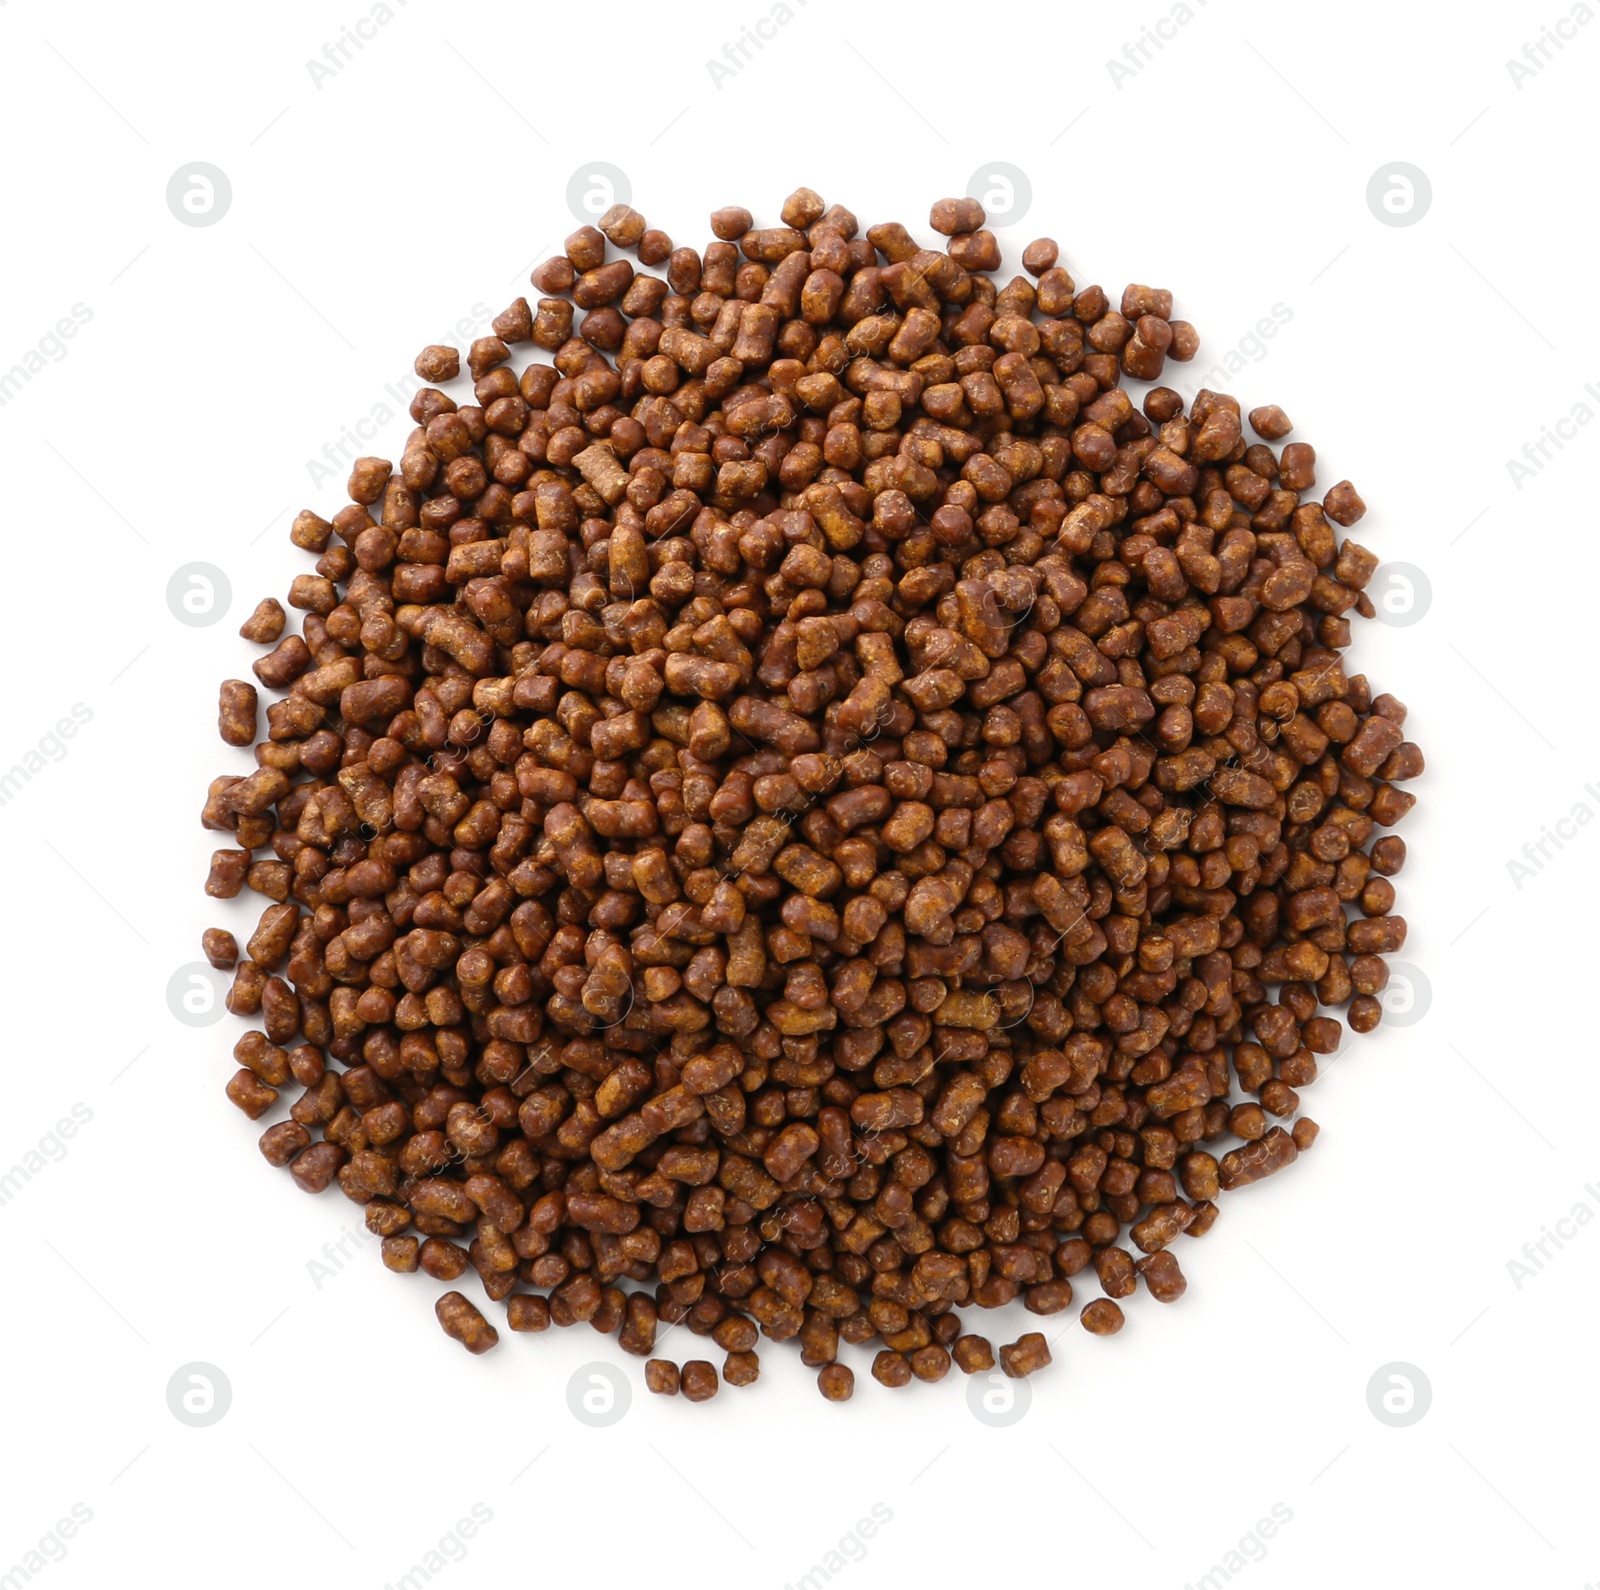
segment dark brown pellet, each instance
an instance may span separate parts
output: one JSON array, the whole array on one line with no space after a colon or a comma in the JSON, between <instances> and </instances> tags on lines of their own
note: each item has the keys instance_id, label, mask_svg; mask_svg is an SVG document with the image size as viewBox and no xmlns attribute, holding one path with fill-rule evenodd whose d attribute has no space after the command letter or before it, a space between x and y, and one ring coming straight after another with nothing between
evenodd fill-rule
<instances>
[{"instance_id":1,"label":"dark brown pellet","mask_svg":"<svg viewBox=\"0 0 1600 1590\"><path fill-rule=\"evenodd\" d=\"M424 381L435 384L453 379L460 373L460 354L456 348L445 345L428 345L414 359L414 371Z\"/></svg>"},{"instance_id":2,"label":"dark brown pellet","mask_svg":"<svg viewBox=\"0 0 1600 1590\"><path fill-rule=\"evenodd\" d=\"M1024 269L1037 278L1042 276L1056 265L1059 254L1058 246L1053 239L1039 238L1027 245L1022 254L1021 258Z\"/></svg>"},{"instance_id":3,"label":"dark brown pellet","mask_svg":"<svg viewBox=\"0 0 1600 1590\"><path fill-rule=\"evenodd\" d=\"M469 1267L469 1257L466 1251L441 1236L429 1236L421 1245L419 1260L421 1270L435 1279L448 1281L458 1279Z\"/></svg>"},{"instance_id":4,"label":"dark brown pellet","mask_svg":"<svg viewBox=\"0 0 1600 1590\"><path fill-rule=\"evenodd\" d=\"M1317 1137L1299 1101L1344 1035L1378 1025L1387 963L1406 941L1396 823L1425 764L1401 704L1348 665L1353 615L1369 616L1377 556L1341 535L1366 509L1347 479L1317 494L1318 461L1281 409L1153 384L1200 343L1165 286L1078 286L1051 238L1029 243L1010 282L978 201L939 199L926 240L795 189L772 215L719 209L705 247L678 245L625 204L574 232L470 348L426 347L414 363L425 383L471 376L470 402L425 385L401 459L355 459L343 501L294 515L288 538L310 558L240 629L259 648L218 691L220 736L256 759L211 781L200 819L216 836L205 892L261 909L244 943L210 928L203 953L234 976L226 1008L251 1020L226 1095L254 1121L295 1088L259 1144L306 1191L338 1190L362 1207L390 1268L477 1279L517 1332L587 1324L646 1362L649 1388L701 1400L756 1378L759 1338L794 1342L830 1401L852 1394L840 1344L871 1347L882 1384L993 1370L996 1350L963 1324L973 1307L1062 1313L1091 1269L1103 1294L1080 1312L1087 1332L1113 1333L1140 1281L1161 1302L1185 1288L1173 1248L1210 1230L1223 1194L1286 1169ZM456 1292L439 1301L440 1324L476 1352L496 1334ZM727 1355L677 1368L648 1354L678 1324ZM1044 1336L1031 1332L998 1352L1011 1376L1049 1363Z\"/></svg>"},{"instance_id":5,"label":"dark brown pellet","mask_svg":"<svg viewBox=\"0 0 1600 1590\"><path fill-rule=\"evenodd\" d=\"M1124 1312L1116 1302L1102 1297L1086 1304L1080 1314L1080 1321L1086 1330L1095 1335L1111 1335L1121 1331L1125 1322Z\"/></svg>"},{"instance_id":6,"label":"dark brown pellet","mask_svg":"<svg viewBox=\"0 0 1600 1590\"><path fill-rule=\"evenodd\" d=\"M942 199L935 202L930 212L929 223L933 230L947 236L974 232L983 226L986 216L981 203L972 197Z\"/></svg>"},{"instance_id":7,"label":"dark brown pellet","mask_svg":"<svg viewBox=\"0 0 1600 1590\"><path fill-rule=\"evenodd\" d=\"M236 746L249 746L256 740L258 696L255 686L243 681L229 680L222 683L219 692L218 731L224 742Z\"/></svg>"},{"instance_id":8,"label":"dark brown pellet","mask_svg":"<svg viewBox=\"0 0 1600 1590\"><path fill-rule=\"evenodd\" d=\"M735 206L722 208L712 212L710 219L711 229L717 238L727 241L737 241L751 229L753 218L750 210Z\"/></svg>"},{"instance_id":9,"label":"dark brown pellet","mask_svg":"<svg viewBox=\"0 0 1600 1590\"><path fill-rule=\"evenodd\" d=\"M227 1097L252 1120L259 1119L278 1099L278 1090L261 1082L254 1072L246 1068L242 1068L234 1074L226 1086Z\"/></svg>"},{"instance_id":10,"label":"dark brown pellet","mask_svg":"<svg viewBox=\"0 0 1600 1590\"><path fill-rule=\"evenodd\" d=\"M1187 1282L1180 1269L1176 1257L1168 1250L1163 1249L1140 1260L1136 1266L1153 1297L1164 1303L1175 1302L1187 1288Z\"/></svg>"},{"instance_id":11,"label":"dark brown pellet","mask_svg":"<svg viewBox=\"0 0 1600 1590\"><path fill-rule=\"evenodd\" d=\"M279 1123L267 1129L259 1140L260 1151L269 1164L281 1168L287 1166L301 1150L308 1146L311 1141L310 1132L305 1128L292 1120Z\"/></svg>"},{"instance_id":12,"label":"dark brown pellet","mask_svg":"<svg viewBox=\"0 0 1600 1590\"><path fill-rule=\"evenodd\" d=\"M716 1395L720 1387L718 1372L712 1363L702 1360L690 1360L681 1367L680 1377L682 1394L690 1401L700 1402L708 1400Z\"/></svg>"},{"instance_id":13,"label":"dark brown pellet","mask_svg":"<svg viewBox=\"0 0 1600 1590\"><path fill-rule=\"evenodd\" d=\"M1047 1341L1041 1333L1031 1332L1025 1334L1014 1343L1002 1346L999 1350L1000 1365L1004 1373L1010 1378L1023 1378L1048 1365L1051 1361L1051 1355Z\"/></svg>"},{"instance_id":14,"label":"dark brown pellet","mask_svg":"<svg viewBox=\"0 0 1600 1590\"><path fill-rule=\"evenodd\" d=\"M1328 518L1343 527L1348 527L1363 517L1366 511L1366 504L1349 481L1345 480L1337 483L1329 489L1324 499L1324 508Z\"/></svg>"},{"instance_id":15,"label":"dark brown pellet","mask_svg":"<svg viewBox=\"0 0 1600 1590\"><path fill-rule=\"evenodd\" d=\"M239 632L243 638L259 643L273 644L281 637L286 621L286 612L276 598L268 597L262 599L241 627Z\"/></svg>"},{"instance_id":16,"label":"dark brown pellet","mask_svg":"<svg viewBox=\"0 0 1600 1590\"><path fill-rule=\"evenodd\" d=\"M232 932L219 928L209 928L202 933L202 949L209 963L216 969L231 969L240 957L237 942Z\"/></svg>"},{"instance_id":17,"label":"dark brown pellet","mask_svg":"<svg viewBox=\"0 0 1600 1590\"><path fill-rule=\"evenodd\" d=\"M576 279L577 272L571 261L563 255L556 255L536 265L531 272L530 282L543 293L564 293L570 290Z\"/></svg>"},{"instance_id":18,"label":"dark brown pellet","mask_svg":"<svg viewBox=\"0 0 1600 1590\"><path fill-rule=\"evenodd\" d=\"M1250 411L1248 418L1252 430L1267 441L1276 441L1288 434L1293 429L1292 422L1278 405L1266 405Z\"/></svg>"},{"instance_id":19,"label":"dark brown pellet","mask_svg":"<svg viewBox=\"0 0 1600 1590\"><path fill-rule=\"evenodd\" d=\"M347 1159L346 1151L334 1143L325 1141L311 1144L295 1159L290 1167L291 1173L300 1189L310 1193L322 1193L332 1184L338 1171Z\"/></svg>"},{"instance_id":20,"label":"dark brown pellet","mask_svg":"<svg viewBox=\"0 0 1600 1590\"><path fill-rule=\"evenodd\" d=\"M965 1373L970 1374L989 1371L995 1367L995 1359L992 1344L982 1336L969 1334L960 1336L953 1345L952 1355L957 1366Z\"/></svg>"},{"instance_id":21,"label":"dark brown pellet","mask_svg":"<svg viewBox=\"0 0 1600 1590\"><path fill-rule=\"evenodd\" d=\"M498 1343L498 1332L490 1325L476 1306L461 1293L452 1291L439 1298L435 1306L436 1315L445 1333L475 1355L485 1353Z\"/></svg>"},{"instance_id":22,"label":"dark brown pellet","mask_svg":"<svg viewBox=\"0 0 1600 1590\"><path fill-rule=\"evenodd\" d=\"M387 1268L397 1273L413 1273L419 1268L419 1239L414 1236L403 1234L397 1234L384 1237L381 1244L381 1260Z\"/></svg>"},{"instance_id":23,"label":"dark brown pellet","mask_svg":"<svg viewBox=\"0 0 1600 1590\"><path fill-rule=\"evenodd\" d=\"M754 1383L759 1376L759 1357L754 1351L728 1352L723 1364L722 1379L731 1386L746 1386Z\"/></svg>"},{"instance_id":24,"label":"dark brown pellet","mask_svg":"<svg viewBox=\"0 0 1600 1590\"><path fill-rule=\"evenodd\" d=\"M874 1378L887 1387L895 1388L907 1385L913 1377L910 1362L901 1352L886 1348L875 1355L871 1371Z\"/></svg>"},{"instance_id":25,"label":"dark brown pellet","mask_svg":"<svg viewBox=\"0 0 1600 1590\"><path fill-rule=\"evenodd\" d=\"M679 1394L681 1378L678 1366L671 1361L660 1359L650 1359L645 1366L646 1389L655 1394L674 1396Z\"/></svg>"},{"instance_id":26,"label":"dark brown pellet","mask_svg":"<svg viewBox=\"0 0 1600 1590\"><path fill-rule=\"evenodd\" d=\"M826 1400L840 1402L848 1400L853 1396L855 1381L854 1373L848 1366L838 1363L831 1363L820 1369L818 1375L818 1385L820 1393Z\"/></svg>"},{"instance_id":27,"label":"dark brown pellet","mask_svg":"<svg viewBox=\"0 0 1600 1590\"><path fill-rule=\"evenodd\" d=\"M755 1323L743 1316L735 1314L729 1316L714 1327L711 1332L712 1339L727 1351L748 1351L756 1346L759 1336Z\"/></svg>"}]
</instances>

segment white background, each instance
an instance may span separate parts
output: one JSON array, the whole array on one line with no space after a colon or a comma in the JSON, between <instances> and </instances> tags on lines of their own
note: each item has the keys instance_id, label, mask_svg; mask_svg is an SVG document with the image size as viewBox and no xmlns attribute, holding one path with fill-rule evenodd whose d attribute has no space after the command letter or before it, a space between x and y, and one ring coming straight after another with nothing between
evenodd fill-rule
<instances>
[{"instance_id":1,"label":"white background","mask_svg":"<svg viewBox=\"0 0 1600 1590\"><path fill-rule=\"evenodd\" d=\"M1591 424L1518 485L1506 463L1581 402L1600 412L1590 151L1600 27L1586 22L1519 83L1506 65L1563 6L1206 3L1119 86L1105 64L1171 10L1149 5L872 8L811 0L719 85L705 61L772 12L759 0L685 8L408 4L320 84L306 65L364 12L355 4L101 6L0 4L5 211L0 373L82 305L90 318L0 410L8 580L1 769L46 743L39 769L3 807L7 1037L0 1170L39 1155L0 1215L8 1275L0 1401L0 1576L80 1503L91 1521L31 1565L48 1585L392 1585L472 1513L491 1515L440 1576L451 1587L625 1574L665 1587L795 1584L878 1505L890 1517L842 1569L848 1588L938 1578L1180 1587L1200 1580L1279 1503L1293 1518L1233 1563L1253 1590L1348 1583L1572 1586L1600 1579L1591 1456L1600 1229L1572 1223L1518 1285L1507 1265L1580 1203L1600 1212L1592 994L1599 832L1578 825L1517 883L1507 864L1577 806L1600 812L1600 752L1593 746L1596 431ZM641 1363L582 1326L467 1356L434 1323L435 1282L387 1274L370 1243L316 1280L312 1261L362 1222L336 1191L310 1200L258 1157L253 1126L222 1098L237 1021L196 1029L173 1018L166 989L214 921L243 929L248 905L205 900L204 784L249 762L215 738L215 687L255 653L235 632L253 603L308 566L285 540L294 510L343 500L307 467L476 302L497 313L570 228L568 179L600 160L622 169L650 222L699 247L714 205L745 202L765 225L797 184L928 237L928 205L1001 160L1027 174L1032 208L1001 235L1009 273L1029 238L1054 235L1076 280L1169 285L1205 341L1188 379L1243 346L1232 393L1288 408L1327 482L1351 476L1371 507L1357 538L1426 577L1373 587L1407 623L1358 624L1355 665L1408 702L1427 760L1398 907L1410 919L1411 1020L1350 1044L1304 1101L1325 1129L1316 1149L1270 1186L1227 1198L1215 1232L1180 1249L1191 1288L1172 1309L1139 1295L1119 1338L1090 1339L1068 1312L1026 1417L1003 1429L973 1417L962 1377L890 1394L858 1368L854 1402L825 1405L793 1348L767 1347L760 1384L697 1407L644 1394ZM568 1412L568 1379L591 1361L620 1365L633 1402L619 1423L592 1429ZM180 225L165 201L169 178L202 160L227 174L232 206L214 226ZM220 567L232 588L223 622L187 627L168 610L168 580L192 561ZM1414 226L1383 225L1367 204L1368 179L1400 160L1427 174L1432 205ZM168 1411L168 1379L199 1360L232 1386L225 1417L192 1429ZM1396 1361L1432 1388L1426 1416L1395 1429L1369 1411L1368 1381ZM45 738L77 702L93 715L68 743ZM1270 343L1245 340L1276 304L1291 314ZM92 1116L69 1141L47 1137L75 1104ZM666 1350L682 1360L710 1347L679 1331ZM999 1341L1038 1322L975 1320ZM371 450L398 456L403 416Z\"/></svg>"}]
</instances>

